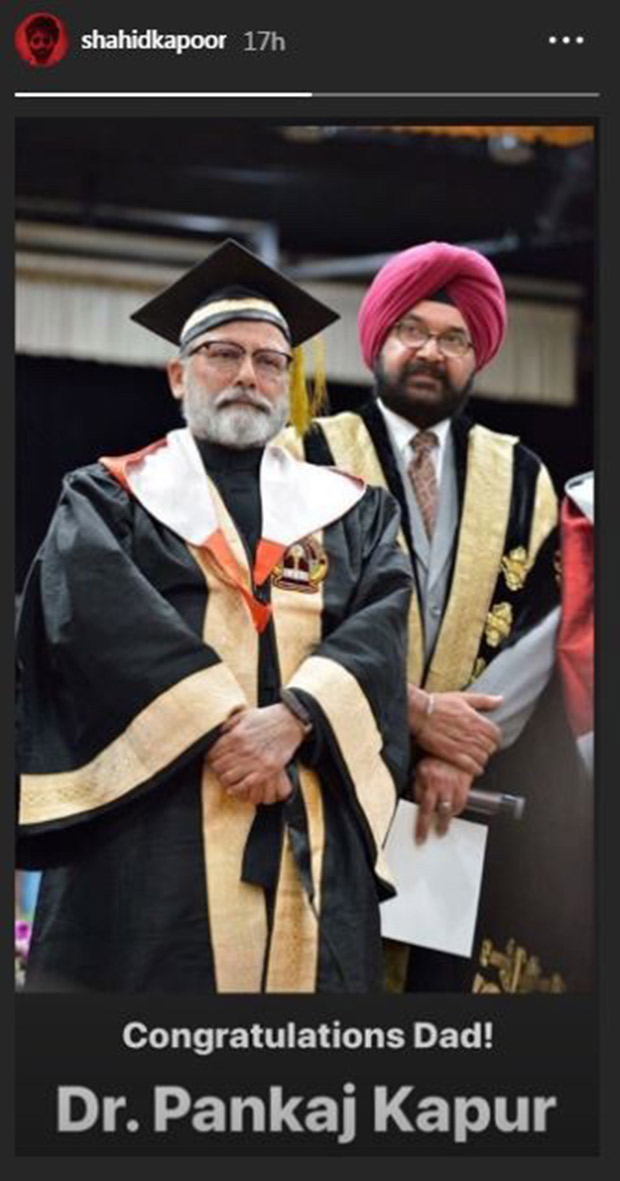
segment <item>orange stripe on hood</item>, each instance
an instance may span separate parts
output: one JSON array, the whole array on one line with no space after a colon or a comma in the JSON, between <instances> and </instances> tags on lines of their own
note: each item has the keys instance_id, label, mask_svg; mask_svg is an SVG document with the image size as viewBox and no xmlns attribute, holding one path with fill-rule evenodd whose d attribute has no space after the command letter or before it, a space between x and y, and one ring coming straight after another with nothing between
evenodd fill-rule
<instances>
[{"instance_id":1,"label":"orange stripe on hood","mask_svg":"<svg viewBox=\"0 0 620 1181\"><path fill-rule=\"evenodd\" d=\"M262 603L253 596L243 577L243 573L230 549L222 531L218 529L202 542L202 547L207 549L224 575L227 582L235 587L241 594L250 612L255 629L260 633L265 630L271 617L271 606Z\"/></svg>"},{"instance_id":2,"label":"orange stripe on hood","mask_svg":"<svg viewBox=\"0 0 620 1181\"><path fill-rule=\"evenodd\" d=\"M140 450L117 457L102 456L98 460L122 486L126 491L130 491L127 474L127 468L131 464L140 462L148 455L167 445L167 440L165 437Z\"/></svg>"}]
</instances>

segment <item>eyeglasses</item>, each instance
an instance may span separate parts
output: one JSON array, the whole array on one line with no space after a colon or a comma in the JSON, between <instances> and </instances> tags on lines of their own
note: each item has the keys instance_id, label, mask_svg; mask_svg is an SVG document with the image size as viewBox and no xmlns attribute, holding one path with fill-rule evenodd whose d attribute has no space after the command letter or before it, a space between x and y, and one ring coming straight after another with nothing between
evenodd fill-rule
<instances>
[{"instance_id":1,"label":"eyeglasses","mask_svg":"<svg viewBox=\"0 0 620 1181\"><path fill-rule=\"evenodd\" d=\"M205 342L187 351L186 356L201 355L208 364L224 378L235 375L241 366L245 357L250 356L253 366L258 377L264 380L281 380L287 374L293 359L291 355L274 349L261 349L250 351L233 342L215 340Z\"/></svg>"},{"instance_id":2,"label":"eyeglasses","mask_svg":"<svg viewBox=\"0 0 620 1181\"><path fill-rule=\"evenodd\" d=\"M393 330L400 341L405 347L416 350L423 349L431 338L435 340L439 352L445 357L451 359L462 358L473 345L464 334L457 330L451 330L441 333L432 333L423 325L415 321L409 321L405 320L395 325Z\"/></svg>"}]
</instances>

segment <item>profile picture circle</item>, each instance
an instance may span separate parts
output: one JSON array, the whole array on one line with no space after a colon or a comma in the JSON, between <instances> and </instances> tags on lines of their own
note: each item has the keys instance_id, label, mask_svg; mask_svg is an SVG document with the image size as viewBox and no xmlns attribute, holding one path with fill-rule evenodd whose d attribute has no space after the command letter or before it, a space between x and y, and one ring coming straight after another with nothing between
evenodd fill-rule
<instances>
[{"instance_id":1,"label":"profile picture circle","mask_svg":"<svg viewBox=\"0 0 620 1181\"><path fill-rule=\"evenodd\" d=\"M34 12L25 17L17 27L14 40L16 49L23 60L33 67L50 67L61 61L67 53L69 46L68 34L63 20L48 12Z\"/></svg>"}]
</instances>

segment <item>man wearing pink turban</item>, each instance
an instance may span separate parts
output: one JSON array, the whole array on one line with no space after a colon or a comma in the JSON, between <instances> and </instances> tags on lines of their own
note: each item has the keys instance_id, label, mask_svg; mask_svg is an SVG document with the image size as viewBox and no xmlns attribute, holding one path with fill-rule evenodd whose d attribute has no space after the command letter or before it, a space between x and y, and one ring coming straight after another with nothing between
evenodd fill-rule
<instances>
[{"instance_id":1,"label":"man wearing pink turban","mask_svg":"<svg viewBox=\"0 0 620 1181\"><path fill-rule=\"evenodd\" d=\"M484 773L484 787L514 793L527 785L521 781L520 751L529 750L527 733L518 741L552 675L559 612L554 560L557 549L557 502L549 474L540 459L514 438L472 423L463 413L475 376L499 352L507 321L504 287L494 266L477 251L439 242L410 247L390 259L373 280L359 309L358 324L362 356L375 377L373 396L357 410L318 420L305 439L305 457L313 462L333 464L389 489L400 504L403 540L413 563L418 593L411 605L409 636L410 726L417 754L414 795L419 805L416 839L423 842L432 823L445 832L451 818L465 809L473 781ZM418 971L418 988L473 987L484 992L490 972L483 967L479 950L529 938L519 930L520 912L506 920L500 909L486 921L484 898L473 959L469 962L452 957L453 972ZM487 850L486 895L500 896L493 883L510 873L504 842L492 831ZM546 947L533 948L548 971L569 971L562 959L562 943L545 937ZM514 745L516 779L504 772L509 752L495 752ZM511 835L513 847L529 821L525 820ZM525 810L536 821L534 806Z\"/></svg>"},{"instance_id":2,"label":"man wearing pink turban","mask_svg":"<svg viewBox=\"0 0 620 1181\"><path fill-rule=\"evenodd\" d=\"M495 268L483 255L473 250L444 243L430 242L404 251L393 257L377 274L363 299L358 316L359 337L365 364L372 369L392 328L419 303L439 296L457 309L466 324L461 324L459 316L454 317L458 330L462 328L471 341L473 347L471 359L479 371L494 357L503 342L506 326L506 304L503 286Z\"/></svg>"}]
</instances>

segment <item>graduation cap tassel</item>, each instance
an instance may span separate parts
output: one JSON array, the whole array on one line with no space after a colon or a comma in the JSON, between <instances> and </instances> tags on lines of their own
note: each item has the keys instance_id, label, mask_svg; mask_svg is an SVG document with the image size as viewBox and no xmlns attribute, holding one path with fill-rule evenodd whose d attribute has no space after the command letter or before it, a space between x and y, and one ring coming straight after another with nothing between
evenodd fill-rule
<instances>
[{"instance_id":1,"label":"graduation cap tassel","mask_svg":"<svg viewBox=\"0 0 620 1181\"><path fill-rule=\"evenodd\" d=\"M313 417L328 409L328 402L326 372L326 357L325 342L322 336L317 336L314 341L314 378L311 405L311 413Z\"/></svg>"},{"instance_id":2,"label":"graduation cap tassel","mask_svg":"<svg viewBox=\"0 0 620 1181\"><path fill-rule=\"evenodd\" d=\"M293 360L291 368L290 389L290 419L300 437L309 429L312 418L306 385L304 360L302 347L298 346L293 349Z\"/></svg>"}]
</instances>

